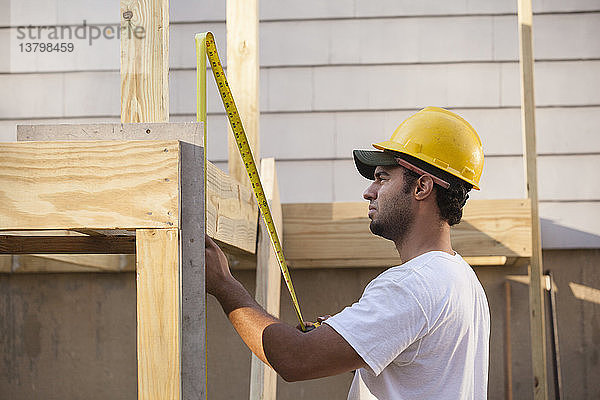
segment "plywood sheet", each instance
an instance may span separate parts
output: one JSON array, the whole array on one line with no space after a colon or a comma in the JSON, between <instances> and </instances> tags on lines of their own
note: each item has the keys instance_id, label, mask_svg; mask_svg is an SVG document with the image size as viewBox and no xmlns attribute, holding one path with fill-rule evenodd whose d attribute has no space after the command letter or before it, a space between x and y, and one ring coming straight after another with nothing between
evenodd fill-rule
<instances>
[{"instance_id":1,"label":"plywood sheet","mask_svg":"<svg viewBox=\"0 0 600 400\"><path fill-rule=\"evenodd\" d=\"M167 228L177 226L178 210L178 169L179 143L175 141L133 141L117 142L88 141L84 142L36 142L0 144L0 203L4 204L0 211L0 230L33 229L67 229L88 228L107 229L151 227Z\"/></svg>"}]
</instances>

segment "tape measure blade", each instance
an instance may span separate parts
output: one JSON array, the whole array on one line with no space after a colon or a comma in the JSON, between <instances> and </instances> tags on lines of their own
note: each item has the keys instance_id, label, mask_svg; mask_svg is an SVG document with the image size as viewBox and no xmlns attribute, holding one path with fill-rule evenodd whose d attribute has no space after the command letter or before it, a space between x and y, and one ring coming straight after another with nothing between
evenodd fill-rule
<instances>
[{"instance_id":1,"label":"tape measure blade","mask_svg":"<svg viewBox=\"0 0 600 400\"><path fill-rule=\"evenodd\" d=\"M264 221L268 229L271 243L276 254L279 265L294 306L301 327L303 331L306 329L285 259L282 248L272 217L252 152L247 139L240 116L220 61L212 33L208 32L206 36L205 44L207 48L206 54L212 67L212 71L218 88L220 88L221 99L226 110L233 134L236 140L240 154L248 175L260 210Z\"/></svg>"}]
</instances>

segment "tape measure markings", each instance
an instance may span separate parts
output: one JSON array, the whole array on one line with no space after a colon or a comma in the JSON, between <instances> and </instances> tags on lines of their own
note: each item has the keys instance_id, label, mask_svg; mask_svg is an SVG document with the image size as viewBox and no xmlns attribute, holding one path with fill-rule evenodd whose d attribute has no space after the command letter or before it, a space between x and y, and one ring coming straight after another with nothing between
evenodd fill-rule
<instances>
[{"instance_id":1,"label":"tape measure markings","mask_svg":"<svg viewBox=\"0 0 600 400\"><path fill-rule=\"evenodd\" d=\"M210 31L205 33L197 35L196 38L203 37L206 48L206 53L212 67L212 71L236 141L243 162L251 183L259 208L268 231L272 246L275 251L280 268L292 300L295 311L300 322L300 326L303 331L307 331L307 327L304 323L295 292L284 255L281 243L278 236L260 178L244 128L236 106L219 58L213 34ZM201 43L196 39L197 50ZM205 84L201 86L205 88Z\"/></svg>"}]
</instances>

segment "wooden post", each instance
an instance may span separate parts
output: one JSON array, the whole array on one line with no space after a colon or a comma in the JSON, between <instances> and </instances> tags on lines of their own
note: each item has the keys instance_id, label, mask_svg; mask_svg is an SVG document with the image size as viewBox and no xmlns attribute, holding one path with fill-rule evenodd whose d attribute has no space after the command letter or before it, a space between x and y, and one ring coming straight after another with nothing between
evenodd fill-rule
<instances>
[{"instance_id":1,"label":"wooden post","mask_svg":"<svg viewBox=\"0 0 600 400\"><path fill-rule=\"evenodd\" d=\"M227 49L227 78L243 123L255 160L260 160L259 135L259 76L258 43L258 0L227 0L226 7ZM244 185L249 186L249 180L231 132L228 136L229 150L228 172L231 177Z\"/></svg>"},{"instance_id":2,"label":"wooden post","mask_svg":"<svg viewBox=\"0 0 600 400\"><path fill-rule=\"evenodd\" d=\"M179 165L179 204L178 229L154 230L138 230L136 236L137 251L138 359L138 399L206 399L206 381L204 255L205 213L204 156L202 148L189 143L181 142L181 157ZM169 34L169 0L121 0L121 122L165 122L169 120L168 56Z\"/></svg>"},{"instance_id":3,"label":"wooden post","mask_svg":"<svg viewBox=\"0 0 600 400\"><path fill-rule=\"evenodd\" d=\"M266 226L261 217L257 250L256 283L256 300L270 314L279 317L280 299L281 275L277 259L270 240ZM250 400L259 400L276 399L277 376L274 370L269 367L254 355L252 355L250 390ZM283 221L274 158L262 159L260 173L262 182L279 237L283 238Z\"/></svg>"},{"instance_id":4,"label":"wooden post","mask_svg":"<svg viewBox=\"0 0 600 400\"><path fill-rule=\"evenodd\" d=\"M529 271L531 282L529 289L530 322L533 374L534 378L533 385L534 399L548 399L547 383L546 354L544 292L540 223L539 218L537 180L537 156L535 126L534 75L533 41L532 32L532 11L531 0L518 0L519 45L520 53L521 91L521 114L524 150L524 162L527 197L531 200L532 216L532 255Z\"/></svg>"},{"instance_id":5,"label":"wooden post","mask_svg":"<svg viewBox=\"0 0 600 400\"><path fill-rule=\"evenodd\" d=\"M140 229L136 230L137 270L137 317L138 399L170 399L179 400L206 399L206 327L204 261L204 238L205 226L203 173L204 153L202 147L180 141L179 184L178 193L179 203L177 221L178 229Z\"/></svg>"},{"instance_id":6,"label":"wooden post","mask_svg":"<svg viewBox=\"0 0 600 400\"><path fill-rule=\"evenodd\" d=\"M513 400L512 390L513 392L512 367L511 326L511 284L509 280L506 280L504 284L505 286L505 327L504 331L505 343L505 393L505 400Z\"/></svg>"},{"instance_id":7,"label":"wooden post","mask_svg":"<svg viewBox=\"0 0 600 400\"><path fill-rule=\"evenodd\" d=\"M169 32L169 0L120 0L121 18L121 122L167 122L169 117L169 96L168 75L169 71L168 56Z\"/></svg>"},{"instance_id":8,"label":"wooden post","mask_svg":"<svg viewBox=\"0 0 600 400\"><path fill-rule=\"evenodd\" d=\"M181 368L179 355L181 350L179 333L181 328L181 316L179 312L179 300L181 295L179 285L179 244L178 229L138 229L136 233L137 253L137 332L138 384L138 399L181 399L181 389L180 384Z\"/></svg>"}]
</instances>

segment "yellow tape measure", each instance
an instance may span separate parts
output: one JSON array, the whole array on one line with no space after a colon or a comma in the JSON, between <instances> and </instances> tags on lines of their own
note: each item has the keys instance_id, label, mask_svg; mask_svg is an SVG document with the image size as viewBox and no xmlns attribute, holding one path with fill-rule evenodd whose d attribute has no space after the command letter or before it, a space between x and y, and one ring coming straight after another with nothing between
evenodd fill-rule
<instances>
[{"instance_id":1,"label":"yellow tape measure","mask_svg":"<svg viewBox=\"0 0 600 400\"><path fill-rule=\"evenodd\" d=\"M219 58L213 34L210 31L196 35L197 73L197 95L198 119L204 123L206 137L206 57L208 58L224 106L243 162L249 177L259 208L268 231L271 242L276 254L279 265L294 306L302 331L308 330L303 320L284 255L283 251L262 185L254 159L242 123Z\"/></svg>"}]
</instances>

